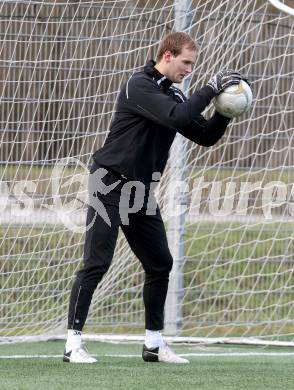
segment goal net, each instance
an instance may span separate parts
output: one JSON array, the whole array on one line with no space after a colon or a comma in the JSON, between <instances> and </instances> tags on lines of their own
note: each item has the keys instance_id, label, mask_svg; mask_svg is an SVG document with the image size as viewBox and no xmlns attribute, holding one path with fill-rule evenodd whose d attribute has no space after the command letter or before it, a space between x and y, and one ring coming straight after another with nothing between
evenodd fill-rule
<instances>
[{"instance_id":1,"label":"goal net","mask_svg":"<svg viewBox=\"0 0 294 390\"><path fill-rule=\"evenodd\" d=\"M198 41L201 51L188 86L187 94L204 85L213 74L223 68L237 69L250 79L254 95L253 107L250 112L232 121L224 137L214 147L200 147L178 135L174 149L180 144L182 165L176 186L173 161L169 162L157 193L168 232L176 230L175 259L177 273L173 273L166 310L170 334L177 336L216 338L251 337L266 341L292 341L294 334L294 240L293 236L294 196L293 180L294 176L293 17L277 9L267 1L249 0L194 0L190 10L180 9L175 13L175 5L186 5L187 1L146 0L110 1L63 1L3 0L0 5L0 91L1 95L0 198L1 241L0 246L1 287L0 309L1 319L0 335L4 341L7 337L66 333L68 300L75 273L82 264L88 169L93 152L102 146L108 131L119 90L133 72L141 70L147 59L154 58L161 38L174 29L180 18L190 20L186 30ZM120 234L112 265L94 295L86 327L87 331L97 333L141 335L144 328L144 311L142 297L144 275L140 264ZM175 196L183 204L174 206ZM208 117L212 111L210 107L205 113Z\"/></svg>"}]
</instances>

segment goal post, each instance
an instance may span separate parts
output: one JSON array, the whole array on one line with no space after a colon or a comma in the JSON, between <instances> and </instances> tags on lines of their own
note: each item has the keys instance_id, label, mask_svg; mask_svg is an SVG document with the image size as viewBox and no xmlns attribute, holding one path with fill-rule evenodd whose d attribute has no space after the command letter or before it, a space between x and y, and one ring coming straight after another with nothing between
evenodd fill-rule
<instances>
[{"instance_id":1,"label":"goal post","mask_svg":"<svg viewBox=\"0 0 294 390\"><path fill-rule=\"evenodd\" d=\"M185 252L184 246L185 226L185 217L187 206L187 200L186 191L187 193L186 160L186 148L187 144L181 135L177 135L171 148L171 152L172 157L170 165L170 171L169 186L167 190L169 195L168 204L170 217L168 221L168 238L169 246L173 259L173 267L169 279L169 284L165 308L165 318L164 329L166 335L177 336L182 327L182 310L183 288L183 267ZM174 5L174 31L184 31L188 32L192 24L192 0L181 1L175 0ZM187 96L191 77L187 77L183 81L180 86L185 96Z\"/></svg>"},{"instance_id":2,"label":"goal post","mask_svg":"<svg viewBox=\"0 0 294 390\"><path fill-rule=\"evenodd\" d=\"M294 16L294 8L289 6L278 0L269 0L271 4L279 10L288 14Z\"/></svg>"},{"instance_id":3,"label":"goal post","mask_svg":"<svg viewBox=\"0 0 294 390\"><path fill-rule=\"evenodd\" d=\"M253 0L224 0L218 3L213 0L176 1L172 0L55 1L5 0L0 3L0 92L1 96L0 193L1 240L0 245L1 290L0 307L0 341L63 335L66 330L68 302L74 275L82 264L88 171L93 152L101 147L107 135L120 88L133 72L141 70L147 59L154 58L160 41L164 35L176 28L188 32L199 42L200 53L192 75L183 87L187 95L204 85L212 75L224 67L238 70L250 80L254 96L252 110L232 121L223 138L214 146L207 148L196 145L180 136L176 142L157 193L164 221L169 232L170 245L176 248L177 279L172 279L174 298L167 301L166 325L167 333L196 340L259 343L293 343L294 334L293 215L294 184L293 117L294 112L293 75L293 16L273 7L269 1ZM144 329L144 309L142 299L144 275L140 264L120 233L113 263L94 294L85 331L117 337L121 335L142 336ZM175 180L181 180L185 171L185 184L178 199L185 199L184 212L176 220L171 195ZM190 22L177 27L179 13L175 12L178 4L187 6ZM207 118L213 111L212 105L203 113ZM178 145L180 155L174 154Z\"/></svg>"}]
</instances>

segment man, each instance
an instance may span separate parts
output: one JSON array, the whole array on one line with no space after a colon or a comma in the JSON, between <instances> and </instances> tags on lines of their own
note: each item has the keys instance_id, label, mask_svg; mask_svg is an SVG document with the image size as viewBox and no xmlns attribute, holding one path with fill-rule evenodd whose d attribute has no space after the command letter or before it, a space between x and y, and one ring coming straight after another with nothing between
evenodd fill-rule
<instances>
[{"instance_id":1,"label":"man","mask_svg":"<svg viewBox=\"0 0 294 390\"><path fill-rule=\"evenodd\" d=\"M153 213L148 210L148 201L152 195L150 183L163 173L168 157L169 150L177 132L200 145L209 146L214 145L223 135L230 120L216 113L207 121L200 114L210 103L212 99L226 87L240 82L242 75L233 71L224 71L217 74L201 89L193 93L190 99L186 99L182 92L171 84L180 82L191 73L198 53L197 45L187 33L176 32L168 35L161 41L156 61L148 61L143 71L133 74L123 87L119 95L114 119L104 146L93 155L94 163L91 169L89 191L95 201L88 207L87 221L88 229L85 240L84 267L78 274L73 286L70 299L68 325L68 335L63 361L70 362L92 363L96 362L81 345L81 332L85 323L92 296L98 284L109 268L113 255L120 226L131 248L143 266L145 273L145 280L143 292L146 334L142 354L144 361L155 362L188 363L188 361L175 354L163 340L161 332L164 322L164 307L168 286L169 274L172 268L172 257L169 250L164 225L157 204ZM121 208L125 185L134 180L141 183L144 189L141 209L123 219L124 211L129 210L128 206L136 201L136 195L133 190L125 210ZM95 175L100 169L104 174L102 187L95 182Z\"/></svg>"}]
</instances>

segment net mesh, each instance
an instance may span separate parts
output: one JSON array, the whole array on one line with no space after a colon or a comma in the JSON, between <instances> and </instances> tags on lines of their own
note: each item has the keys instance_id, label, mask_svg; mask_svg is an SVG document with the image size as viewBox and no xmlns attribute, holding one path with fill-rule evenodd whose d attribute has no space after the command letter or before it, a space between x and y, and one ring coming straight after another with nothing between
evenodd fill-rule
<instances>
[{"instance_id":1,"label":"net mesh","mask_svg":"<svg viewBox=\"0 0 294 390\"><path fill-rule=\"evenodd\" d=\"M1 278L1 336L40 334L66 329L68 299L74 275L81 265L83 252L86 185L87 170L93 152L102 146L108 131L119 90L133 72L141 70L147 59L155 57L159 42L165 34L173 30L175 19L174 1L4 1L0 5L0 75L1 107L0 189L1 231L0 256ZM293 117L294 106L293 87L293 18L280 12L265 1L204 0L192 2L191 25L187 31L199 42L201 49L189 86L189 93L204 85L212 74L225 67L237 69L251 80L254 96L253 108L249 113L234 120L223 138L214 147L204 148L185 140L184 145L188 191L183 235L182 286L178 292L181 316L178 334L192 336L256 336L266 339L291 339L294 333L293 306L294 297L293 254ZM120 235L112 265L95 293L87 323L88 330L111 333L141 333L144 327L144 310L142 300L142 288L144 277L141 266L126 244L124 237ZM163 216L168 228L171 220L169 202L172 173L170 162L158 191ZM71 157L59 171L55 170L56 162L65 157Z\"/></svg>"}]
</instances>

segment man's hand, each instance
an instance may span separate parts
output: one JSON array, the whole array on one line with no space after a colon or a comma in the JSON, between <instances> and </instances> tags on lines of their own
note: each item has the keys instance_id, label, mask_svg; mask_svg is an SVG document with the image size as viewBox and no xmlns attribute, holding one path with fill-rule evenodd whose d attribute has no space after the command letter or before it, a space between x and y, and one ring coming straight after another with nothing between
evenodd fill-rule
<instances>
[{"instance_id":1,"label":"man's hand","mask_svg":"<svg viewBox=\"0 0 294 390\"><path fill-rule=\"evenodd\" d=\"M232 70L224 70L217 73L211 78L207 84L208 86L212 88L216 95L223 91L226 88L230 86L235 84L239 84L242 79L242 77L240 73Z\"/></svg>"}]
</instances>

